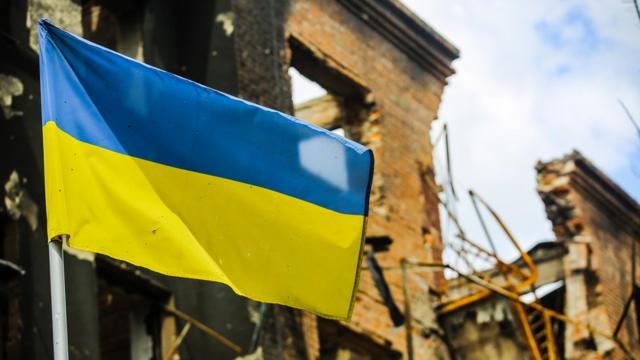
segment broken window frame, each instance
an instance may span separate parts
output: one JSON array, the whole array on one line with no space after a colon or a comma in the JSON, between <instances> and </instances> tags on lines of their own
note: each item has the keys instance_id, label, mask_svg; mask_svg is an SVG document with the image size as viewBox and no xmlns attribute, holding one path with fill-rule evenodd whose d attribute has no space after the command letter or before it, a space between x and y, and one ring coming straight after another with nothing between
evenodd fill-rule
<instances>
[{"instance_id":1,"label":"broken window frame","mask_svg":"<svg viewBox=\"0 0 640 360\"><path fill-rule=\"evenodd\" d=\"M100 290L111 289L135 304L144 305L148 309L144 315L144 323L146 334L152 339L152 359L164 359L176 337L176 318L165 311L165 307L173 305L174 301L173 294L165 287L131 266L99 254L96 258L96 271L98 282L99 299L101 297ZM133 344L129 337L129 353L131 357ZM100 350L104 350L102 339L105 334L101 334ZM99 313L99 321L102 322L103 311ZM131 321L132 312L129 312L129 321Z\"/></svg>"},{"instance_id":2,"label":"broken window frame","mask_svg":"<svg viewBox=\"0 0 640 360\"><path fill-rule=\"evenodd\" d=\"M298 37L289 35L288 42L289 66L294 68L303 76L326 90L327 94L295 105L297 116L304 120L331 131L342 128L347 138L367 145L367 140L363 135L365 123L369 120L371 112L376 112L375 103L369 89L352 73L343 65L311 44ZM338 111L333 111L334 115L327 118L315 119L300 113L301 108L313 106L314 101L320 105L338 107Z\"/></svg>"}]
</instances>

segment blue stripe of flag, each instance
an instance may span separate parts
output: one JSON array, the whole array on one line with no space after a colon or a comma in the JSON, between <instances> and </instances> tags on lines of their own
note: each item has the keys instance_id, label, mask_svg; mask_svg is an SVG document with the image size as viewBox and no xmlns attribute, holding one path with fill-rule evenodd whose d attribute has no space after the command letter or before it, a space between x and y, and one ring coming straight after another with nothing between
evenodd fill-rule
<instances>
[{"instance_id":1,"label":"blue stripe of flag","mask_svg":"<svg viewBox=\"0 0 640 360\"><path fill-rule=\"evenodd\" d=\"M64 131L79 140L120 153L175 167L255 185L295 197L341 213L367 215L367 199L373 163L371 151L361 145L287 115L236 98L130 59L65 32L45 21L40 37L40 41L51 41L51 46L44 47L49 67L56 67L61 71L49 71L45 89L55 89L55 96L45 97L53 100L43 105L43 123L53 120Z\"/></svg>"}]
</instances>

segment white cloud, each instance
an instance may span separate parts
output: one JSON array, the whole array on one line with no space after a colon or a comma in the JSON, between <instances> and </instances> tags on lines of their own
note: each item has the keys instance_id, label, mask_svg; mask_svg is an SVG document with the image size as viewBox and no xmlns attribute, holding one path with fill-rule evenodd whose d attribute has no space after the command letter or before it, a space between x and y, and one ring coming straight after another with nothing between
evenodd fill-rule
<instances>
[{"instance_id":1,"label":"white cloud","mask_svg":"<svg viewBox=\"0 0 640 360\"><path fill-rule=\"evenodd\" d=\"M292 94L294 104L299 104L317 97L319 97L327 94L326 90L316 83L300 74L295 68L291 67L289 69L289 75L292 81Z\"/></svg>"},{"instance_id":2,"label":"white cloud","mask_svg":"<svg viewBox=\"0 0 640 360\"><path fill-rule=\"evenodd\" d=\"M616 100L623 99L636 118L640 117L640 23L631 5L615 1L572 1L508 2L495 0L481 1L438 1L404 0L405 4L458 47L462 56L454 65L457 72L446 89L434 134L445 120L450 126L454 176L460 193L471 186L485 197L501 214L524 246L528 247L537 241L554 237L540 201L535 191L534 162L561 156L576 148L593 161L636 198L640 198L640 176L632 173L640 164L640 141ZM464 193L458 206L462 222L471 237L479 239L483 237L469 201ZM505 256L513 256L515 252L502 237L499 247ZM499 232L494 226L492 231L496 236Z\"/></svg>"}]
</instances>

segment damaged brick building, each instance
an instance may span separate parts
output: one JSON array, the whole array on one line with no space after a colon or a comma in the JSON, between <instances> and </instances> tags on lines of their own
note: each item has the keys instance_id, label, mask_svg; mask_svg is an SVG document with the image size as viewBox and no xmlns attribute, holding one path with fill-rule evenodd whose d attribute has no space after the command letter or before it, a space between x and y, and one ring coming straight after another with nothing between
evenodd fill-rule
<instances>
[{"instance_id":1,"label":"damaged brick building","mask_svg":"<svg viewBox=\"0 0 640 360\"><path fill-rule=\"evenodd\" d=\"M609 178L577 151L563 158L538 165L538 191L545 205L548 217L552 224L557 240L565 245L567 253L563 263L565 300L564 313L576 321L585 323L617 338L627 351L636 357L640 356L640 293L638 287L640 276L636 269L640 255L636 249L640 240L640 205ZM564 334L565 358L582 358L594 353L619 358L624 357L621 346L616 347L612 341L590 331L569 324Z\"/></svg>"},{"instance_id":2,"label":"damaged brick building","mask_svg":"<svg viewBox=\"0 0 640 360\"><path fill-rule=\"evenodd\" d=\"M365 144L375 152L376 162L365 251L353 319L350 323L332 321L286 307L260 304L236 295L224 285L163 276L101 256L67 249L65 260L71 358L78 359L202 359L217 358L358 359L613 358L638 357L640 296L636 245L640 238L640 206L579 153L536 166L538 189L557 239L537 244L512 263L503 263L495 256L495 267L445 280L442 265L439 207L446 208L440 186L436 185L429 131L459 50L396 0L226 0L181 2L166 0L0 0L0 179L4 188L0 214L0 359L51 359L51 323L42 172L42 147L36 35L36 20L46 16L59 26L116 51L200 83L297 116ZM291 68L324 89L327 94L301 103L293 104ZM467 244L475 252L491 258L491 251Z\"/></svg>"},{"instance_id":3,"label":"damaged brick building","mask_svg":"<svg viewBox=\"0 0 640 360\"><path fill-rule=\"evenodd\" d=\"M500 265L471 278L457 278L449 281L449 300L440 307L440 318L454 358L467 359L499 358L504 359L620 359L640 357L640 293L638 285L640 278L636 265L640 259L637 249L640 238L640 205L594 165L577 151L562 158L537 164L537 188L556 237L555 241L539 243L512 264L516 271ZM511 286L509 276L523 270L532 281L524 287ZM483 297L476 296L491 287L490 282L512 292L494 291ZM482 285L468 291L470 283Z\"/></svg>"},{"instance_id":4,"label":"damaged brick building","mask_svg":"<svg viewBox=\"0 0 640 360\"><path fill-rule=\"evenodd\" d=\"M158 0L0 0L0 177L5 185L4 204L0 213L1 304L0 359L51 358L51 327L44 208L36 30L37 19L47 17L59 26L116 51L203 84L300 117L330 130L341 129L345 135L373 149L376 159L366 250L354 314L351 323L335 322L284 307L253 303L219 284L160 276L101 256L68 250L65 259L71 357L76 359L215 358L235 357L352 359L402 358L410 350L416 358L449 357L435 317L433 295L445 283L441 271L416 273L404 281L400 267L402 260L439 262L442 249L439 233L438 199L430 187L435 183L429 129L436 116L447 77L453 74L451 62L459 56L456 48L396 0L271 0L267 1L229 0L179 2ZM292 103L290 66L325 89L328 95L296 106ZM407 303L413 311L407 326Z\"/></svg>"}]
</instances>

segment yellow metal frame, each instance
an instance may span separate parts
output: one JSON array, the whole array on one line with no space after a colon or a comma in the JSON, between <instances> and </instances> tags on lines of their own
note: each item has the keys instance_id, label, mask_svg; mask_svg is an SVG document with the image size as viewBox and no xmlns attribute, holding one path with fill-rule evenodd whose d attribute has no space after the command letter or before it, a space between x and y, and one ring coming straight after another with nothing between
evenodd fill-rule
<instances>
[{"instance_id":1,"label":"yellow metal frame","mask_svg":"<svg viewBox=\"0 0 640 360\"><path fill-rule=\"evenodd\" d=\"M462 277L477 285L523 306L531 308L540 312L550 320L555 319L571 325L583 328L592 333L603 337L615 343L628 359L634 359L632 354L620 340L610 334L600 330L588 324L581 323L574 320L561 313L543 306L536 302L530 303L526 303L520 299L520 295L518 294L482 279L474 275L467 275L450 265L439 262L418 262L405 259L405 262L415 267L422 267L426 268L435 267L446 268L455 272ZM552 330L548 328L548 334L552 334Z\"/></svg>"},{"instance_id":2,"label":"yellow metal frame","mask_svg":"<svg viewBox=\"0 0 640 360\"><path fill-rule=\"evenodd\" d=\"M537 342L535 338L530 324L526 313L524 309L522 304L518 302L512 302L512 305L519 320L522 329L524 333L527 344L530 351L534 360L542 360L542 356Z\"/></svg>"},{"instance_id":3,"label":"yellow metal frame","mask_svg":"<svg viewBox=\"0 0 640 360\"><path fill-rule=\"evenodd\" d=\"M552 319L547 312L542 312L545 324L545 330L547 339L548 349L548 360L556 360L557 356L557 349L555 343L555 338L553 332L552 325Z\"/></svg>"},{"instance_id":4,"label":"yellow metal frame","mask_svg":"<svg viewBox=\"0 0 640 360\"><path fill-rule=\"evenodd\" d=\"M467 238L457 218L439 196L435 186L427 179L428 187L444 208L450 218L459 231L459 238L469 244L478 251L495 259L497 268L503 273L507 281L507 288L499 286L487 280L475 275L466 275L448 264L416 262L405 259L403 261L414 266L423 267L437 267L448 268L472 283L485 289L478 292L461 298L444 305L439 311L443 314L448 313L485 299L495 293L512 301L517 315L525 333L525 337L534 359L542 359L539 348L532 331L531 326L523 307L528 307L540 312L543 317L547 342L548 359L553 360L557 359L557 349L553 335L552 320L555 319L574 326L584 327L590 332L601 336L614 342L628 358L633 359L632 355L623 343L614 336L599 330L587 324L579 323L569 318L563 314L547 308L535 302L528 304L520 300L520 292L532 289L538 279L538 271L536 265L528 254L523 251L516 239L497 213L489 206L487 202L471 190L470 195L478 199L489 212L505 233L520 255L529 271L528 275L515 265L503 263L495 253L490 252ZM515 284L510 281L514 278L523 280Z\"/></svg>"}]
</instances>

